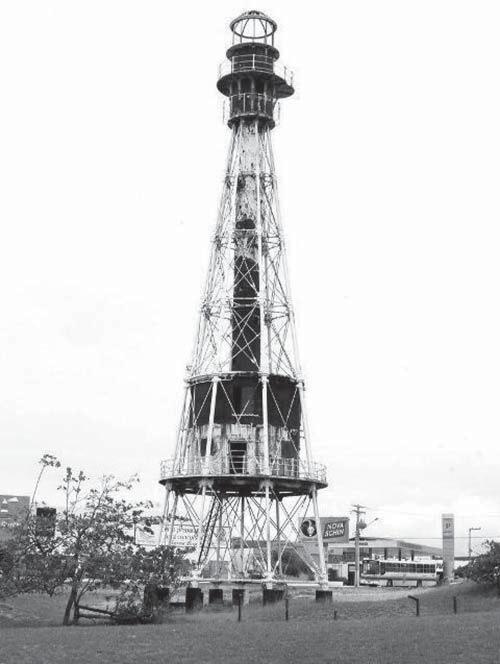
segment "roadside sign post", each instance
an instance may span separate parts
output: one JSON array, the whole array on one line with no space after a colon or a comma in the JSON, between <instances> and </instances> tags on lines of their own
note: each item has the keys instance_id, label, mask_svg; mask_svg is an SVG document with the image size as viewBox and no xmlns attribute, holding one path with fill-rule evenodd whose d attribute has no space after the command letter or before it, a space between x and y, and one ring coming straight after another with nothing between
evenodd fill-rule
<instances>
[{"instance_id":1,"label":"roadside sign post","mask_svg":"<svg viewBox=\"0 0 500 664\"><path fill-rule=\"evenodd\" d=\"M419 617L420 615L420 599L417 597L410 595L407 597L415 602L416 612L416 616Z\"/></svg>"}]
</instances>

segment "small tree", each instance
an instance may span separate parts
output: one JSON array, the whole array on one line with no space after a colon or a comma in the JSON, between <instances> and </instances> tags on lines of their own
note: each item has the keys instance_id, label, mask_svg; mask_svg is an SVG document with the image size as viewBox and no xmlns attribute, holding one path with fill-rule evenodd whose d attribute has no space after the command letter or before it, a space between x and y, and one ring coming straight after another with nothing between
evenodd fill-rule
<instances>
[{"instance_id":1,"label":"small tree","mask_svg":"<svg viewBox=\"0 0 500 664\"><path fill-rule=\"evenodd\" d=\"M130 490L137 479L133 478L127 482L116 481L112 476L104 477L98 488L91 488L82 496L83 488L87 479L81 471L76 477L68 467L60 489L65 495L65 509L58 521L55 549L62 554L64 561L63 568L70 588L70 592L64 615L63 624L67 625L71 620L71 613L79 605L84 594L102 587L117 587L130 576L131 561L134 555L134 526L142 516L144 507L149 507L148 503L131 503L120 495Z\"/></svg>"},{"instance_id":2,"label":"small tree","mask_svg":"<svg viewBox=\"0 0 500 664\"><path fill-rule=\"evenodd\" d=\"M88 488L88 479L83 472L75 473L68 467L59 488L64 498L64 510L56 516L54 528L41 527L31 511L10 541L6 551L0 562L0 595L30 592L43 592L51 595L65 588L70 588L62 623L69 625L85 593L106 587L122 590L120 596L124 601L136 600L140 588L151 582L174 584L178 575L181 556L160 550L148 552L134 544L134 529L139 521L144 522L144 511L152 506L150 502L131 502L125 497L138 480L134 477L124 483L110 476L104 477L97 487ZM46 456L42 460L42 469L37 480L36 488L45 469L50 466L56 467L60 465L55 458Z\"/></svg>"},{"instance_id":3,"label":"small tree","mask_svg":"<svg viewBox=\"0 0 500 664\"><path fill-rule=\"evenodd\" d=\"M486 552L477 556L465 566L460 569L460 575L482 584L489 585L494 585L499 583L500 577L500 543L489 540L484 543L489 548Z\"/></svg>"},{"instance_id":4,"label":"small tree","mask_svg":"<svg viewBox=\"0 0 500 664\"><path fill-rule=\"evenodd\" d=\"M170 595L180 583L180 574L187 569L188 563L181 553L173 548L159 547L149 550L139 547L135 552L130 562L130 576L122 585L121 592L116 602L115 613L126 616L136 616L140 619L155 622L162 622L165 609L169 602Z\"/></svg>"}]
</instances>

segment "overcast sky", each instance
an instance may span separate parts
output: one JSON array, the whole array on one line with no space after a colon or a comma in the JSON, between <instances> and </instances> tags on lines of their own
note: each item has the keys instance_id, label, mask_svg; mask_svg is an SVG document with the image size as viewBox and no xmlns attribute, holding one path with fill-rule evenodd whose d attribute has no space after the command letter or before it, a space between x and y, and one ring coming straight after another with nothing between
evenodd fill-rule
<instances>
[{"instance_id":1,"label":"overcast sky","mask_svg":"<svg viewBox=\"0 0 500 664\"><path fill-rule=\"evenodd\" d=\"M329 488L320 493L323 514L346 514L353 501L370 506L369 518L380 517L366 534L427 538L440 536L440 513L455 512L458 536L465 537L469 526L482 526L482 535L500 535L500 326L499 305L500 5L495 1L338 1L298 3L268 0L261 8L278 21L277 43L284 63L295 69L297 95L282 103L280 125L273 133L301 354L306 374L314 456L328 465ZM220 191L229 133L222 121L222 100L215 87L218 66L230 42L229 21L249 6L227 1L182 3L116 0L18 0L0 5L0 493L30 494L39 457L46 451L91 474L141 475L141 495L159 501L163 493L157 483L160 459L173 454L175 431ZM40 494L49 501L56 500L56 479L47 477Z\"/></svg>"}]
</instances>

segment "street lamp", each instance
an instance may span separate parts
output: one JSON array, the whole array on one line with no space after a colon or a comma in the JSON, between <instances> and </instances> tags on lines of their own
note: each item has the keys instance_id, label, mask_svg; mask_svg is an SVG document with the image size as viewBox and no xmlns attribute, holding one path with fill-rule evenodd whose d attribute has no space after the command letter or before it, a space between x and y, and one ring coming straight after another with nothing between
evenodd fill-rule
<instances>
[{"instance_id":1,"label":"street lamp","mask_svg":"<svg viewBox=\"0 0 500 664\"><path fill-rule=\"evenodd\" d=\"M356 515L355 542L355 587L359 589L360 573L360 548L359 543L361 530L364 530L373 523L378 520L378 516L368 523L367 523L361 519L361 515L366 513L360 509L364 506L358 505L354 505L354 511Z\"/></svg>"},{"instance_id":2,"label":"street lamp","mask_svg":"<svg viewBox=\"0 0 500 664\"><path fill-rule=\"evenodd\" d=\"M472 539L471 532L473 531L477 531L481 530L481 527L470 527L468 530L468 553L469 561L472 557Z\"/></svg>"}]
</instances>

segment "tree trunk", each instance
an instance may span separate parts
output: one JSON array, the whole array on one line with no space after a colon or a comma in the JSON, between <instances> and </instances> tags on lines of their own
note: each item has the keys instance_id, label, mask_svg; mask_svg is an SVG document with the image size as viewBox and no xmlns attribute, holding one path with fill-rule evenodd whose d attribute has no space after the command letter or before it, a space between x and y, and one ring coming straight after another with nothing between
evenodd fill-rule
<instances>
[{"instance_id":1,"label":"tree trunk","mask_svg":"<svg viewBox=\"0 0 500 664\"><path fill-rule=\"evenodd\" d=\"M143 608L145 615L150 615L152 623L159 624L164 623L165 614L168 609L170 596L170 589L167 587L163 587L159 586L155 583L147 583L144 590Z\"/></svg>"},{"instance_id":2,"label":"tree trunk","mask_svg":"<svg viewBox=\"0 0 500 664\"><path fill-rule=\"evenodd\" d=\"M67 602L63 619L63 625L67 626L73 623L70 619L72 609L75 605L77 596L78 580L73 580L71 588L70 595Z\"/></svg>"}]
</instances>

